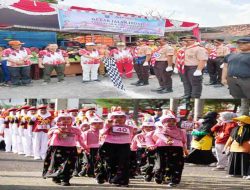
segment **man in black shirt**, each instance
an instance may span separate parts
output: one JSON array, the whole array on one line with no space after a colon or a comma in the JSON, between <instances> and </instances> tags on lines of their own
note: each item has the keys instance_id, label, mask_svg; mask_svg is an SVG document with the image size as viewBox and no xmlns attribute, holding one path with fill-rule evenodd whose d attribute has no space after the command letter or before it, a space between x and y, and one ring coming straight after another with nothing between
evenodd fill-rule
<instances>
[{"instance_id":1,"label":"man in black shirt","mask_svg":"<svg viewBox=\"0 0 250 190\"><path fill-rule=\"evenodd\" d=\"M235 98L245 98L250 99L250 37L246 37L238 40L236 42L238 46L239 52L235 54L230 54L224 58L224 65L222 78L222 82L224 85L228 84L230 92L231 95Z\"/></svg>"}]
</instances>

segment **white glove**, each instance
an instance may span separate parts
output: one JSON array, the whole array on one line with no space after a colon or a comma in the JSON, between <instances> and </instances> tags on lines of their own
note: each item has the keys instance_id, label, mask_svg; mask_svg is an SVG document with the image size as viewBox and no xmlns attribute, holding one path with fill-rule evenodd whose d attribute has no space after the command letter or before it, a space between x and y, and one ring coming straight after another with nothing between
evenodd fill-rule
<instances>
[{"instance_id":1,"label":"white glove","mask_svg":"<svg viewBox=\"0 0 250 190\"><path fill-rule=\"evenodd\" d=\"M194 76L202 76L202 72L200 70L196 70L193 75Z\"/></svg>"},{"instance_id":2,"label":"white glove","mask_svg":"<svg viewBox=\"0 0 250 190\"><path fill-rule=\"evenodd\" d=\"M219 67L222 69L224 68L224 63Z\"/></svg>"},{"instance_id":3,"label":"white glove","mask_svg":"<svg viewBox=\"0 0 250 190\"><path fill-rule=\"evenodd\" d=\"M172 66L168 66L166 69L166 73L167 72L173 71L173 70Z\"/></svg>"},{"instance_id":4,"label":"white glove","mask_svg":"<svg viewBox=\"0 0 250 190\"><path fill-rule=\"evenodd\" d=\"M149 64L149 63L145 61L143 64L143 66L148 66Z\"/></svg>"},{"instance_id":5,"label":"white glove","mask_svg":"<svg viewBox=\"0 0 250 190\"><path fill-rule=\"evenodd\" d=\"M177 72L179 72L177 68L175 67L173 72L177 74L179 73Z\"/></svg>"}]
</instances>

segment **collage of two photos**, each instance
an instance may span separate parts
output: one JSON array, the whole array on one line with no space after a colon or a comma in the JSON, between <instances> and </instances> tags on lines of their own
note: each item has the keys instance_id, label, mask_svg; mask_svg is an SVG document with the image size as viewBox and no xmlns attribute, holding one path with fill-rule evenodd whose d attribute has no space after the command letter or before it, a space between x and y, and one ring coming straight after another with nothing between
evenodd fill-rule
<instances>
[{"instance_id":1,"label":"collage of two photos","mask_svg":"<svg viewBox=\"0 0 250 190\"><path fill-rule=\"evenodd\" d=\"M59 189L185 189L250 189L250 22L250 3L246 0L196 1L164 0L138 0L134 1L106 0L0 0L0 189L32 190Z\"/></svg>"}]
</instances>

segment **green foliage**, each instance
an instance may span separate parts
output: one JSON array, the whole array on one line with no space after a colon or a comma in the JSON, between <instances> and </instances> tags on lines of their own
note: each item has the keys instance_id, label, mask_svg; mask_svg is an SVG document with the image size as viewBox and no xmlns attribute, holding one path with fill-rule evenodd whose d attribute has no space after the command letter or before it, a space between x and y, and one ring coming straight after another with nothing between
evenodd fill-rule
<instances>
[{"instance_id":1,"label":"green foliage","mask_svg":"<svg viewBox=\"0 0 250 190\"><path fill-rule=\"evenodd\" d=\"M55 3L57 4L59 2L56 0L38 0L42 2Z\"/></svg>"}]
</instances>

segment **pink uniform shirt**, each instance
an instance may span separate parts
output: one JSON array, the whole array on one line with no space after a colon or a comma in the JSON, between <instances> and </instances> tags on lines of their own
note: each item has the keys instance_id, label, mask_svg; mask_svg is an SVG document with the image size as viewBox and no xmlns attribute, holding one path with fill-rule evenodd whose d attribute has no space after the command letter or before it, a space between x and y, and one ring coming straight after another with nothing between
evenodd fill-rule
<instances>
[{"instance_id":1,"label":"pink uniform shirt","mask_svg":"<svg viewBox=\"0 0 250 190\"><path fill-rule=\"evenodd\" d=\"M109 124L106 124L101 132L102 137L103 135L104 141L105 142L115 144L130 144L133 136L133 131L134 133L133 127L126 125L122 126L114 125L110 126Z\"/></svg>"},{"instance_id":2,"label":"pink uniform shirt","mask_svg":"<svg viewBox=\"0 0 250 190\"><path fill-rule=\"evenodd\" d=\"M148 133L142 132L139 134L135 135L133 139L132 138L131 146L131 150L134 151L135 151L139 148L146 148L147 144L146 146L146 134Z\"/></svg>"},{"instance_id":3,"label":"pink uniform shirt","mask_svg":"<svg viewBox=\"0 0 250 190\"><path fill-rule=\"evenodd\" d=\"M92 128L84 132L82 132L82 135L81 135L86 148L88 149L93 148L99 148L100 145L99 140L99 134L100 130Z\"/></svg>"},{"instance_id":4,"label":"pink uniform shirt","mask_svg":"<svg viewBox=\"0 0 250 190\"><path fill-rule=\"evenodd\" d=\"M187 138L186 135L185 131L182 130L176 127L172 127L171 129L167 129L165 128L156 130L156 131L148 133L146 137L146 140L147 146L152 147L153 146L157 147L168 146L173 146L186 147ZM172 141L172 144L168 144L167 141Z\"/></svg>"},{"instance_id":5,"label":"pink uniform shirt","mask_svg":"<svg viewBox=\"0 0 250 190\"><path fill-rule=\"evenodd\" d=\"M55 128L50 129L48 133L50 139L49 140L49 146L57 146L72 147L77 146L78 142L82 147L86 148L85 145L81 136L81 132L79 129L75 128L70 128L70 131L67 133L60 133L59 135L59 130L57 127L53 127Z\"/></svg>"}]
</instances>

